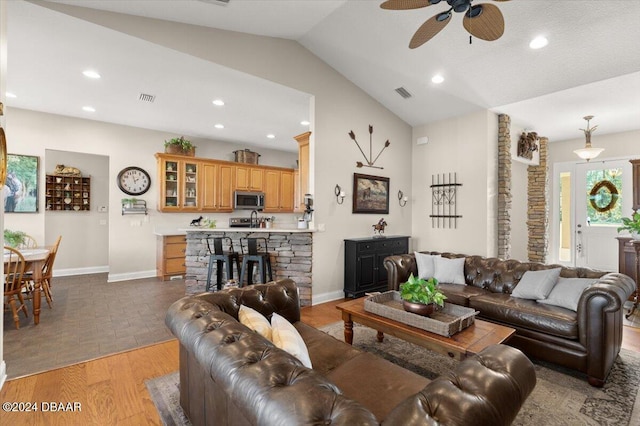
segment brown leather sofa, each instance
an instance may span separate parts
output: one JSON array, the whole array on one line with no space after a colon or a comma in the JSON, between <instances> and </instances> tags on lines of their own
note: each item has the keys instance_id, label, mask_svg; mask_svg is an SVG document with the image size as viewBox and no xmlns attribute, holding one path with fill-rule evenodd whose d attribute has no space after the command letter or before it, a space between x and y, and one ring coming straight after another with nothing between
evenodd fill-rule
<instances>
[{"instance_id":1,"label":"brown leather sofa","mask_svg":"<svg viewBox=\"0 0 640 426\"><path fill-rule=\"evenodd\" d=\"M180 342L180 404L194 425L380 425L506 425L511 423L535 385L536 380L533 364L518 350L505 345L495 345L460 363L453 373L431 381L374 355L359 350L301 322L297 288L291 279L186 297L172 304L166 315L166 324ZM238 322L237 317L240 303L249 306L270 317L275 311L289 320L300 333L308 348L313 369L306 368L294 357Z\"/></svg>"},{"instance_id":2,"label":"brown leather sofa","mask_svg":"<svg viewBox=\"0 0 640 426\"><path fill-rule=\"evenodd\" d=\"M597 278L596 283L585 290L580 297L577 312L562 308L510 296L525 272L561 267L560 266L459 254L423 251L427 254L437 254L449 258L465 257L464 272L466 285L440 283L440 287L448 298L448 302L475 308L479 313L479 318L515 328L517 332L505 343L521 350L529 356L567 367L585 373L591 386L602 387L621 348L623 304L635 290L635 283L630 277L617 273L608 273L585 268L562 267L560 276L567 278ZM384 261L388 274L389 290L397 290L400 284L406 281L410 274L417 274L416 256L412 253L387 257Z\"/></svg>"}]
</instances>

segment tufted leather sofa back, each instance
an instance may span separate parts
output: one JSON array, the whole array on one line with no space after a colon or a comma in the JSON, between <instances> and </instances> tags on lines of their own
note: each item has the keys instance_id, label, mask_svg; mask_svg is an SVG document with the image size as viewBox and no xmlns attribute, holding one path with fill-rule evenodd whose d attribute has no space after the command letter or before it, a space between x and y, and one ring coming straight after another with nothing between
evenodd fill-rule
<instances>
[{"instance_id":1,"label":"tufted leather sofa back","mask_svg":"<svg viewBox=\"0 0 640 426\"><path fill-rule=\"evenodd\" d=\"M507 260L493 257L484 257L476 255L471 256L446 252L424 251L420 253L439 255L446 258L456 258L465 257L464 271L466 284L485 289L494 293L501 293L510 294L526 271L534 271L561 267L561 276L567 278L600 278L606 272L583 268L564 267L560 265L544 264L533 262L523 262L511 259ZM390 289L398 289L390 287L395 283L405 282L411 272L417 275L417 267L414 253L397 256L393 256L395 264L393 268L398 275L397 277L389 276Z\"/></svg>"}]
</instances>

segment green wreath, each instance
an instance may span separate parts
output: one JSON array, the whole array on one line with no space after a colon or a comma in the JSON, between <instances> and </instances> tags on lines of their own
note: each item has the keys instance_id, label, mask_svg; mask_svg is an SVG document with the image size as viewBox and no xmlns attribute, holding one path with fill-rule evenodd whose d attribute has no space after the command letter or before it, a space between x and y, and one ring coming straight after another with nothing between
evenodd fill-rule
<instances>
[{"instance_id":1,"label":"green wreath","mask_svg":"<svg viewBox=\"0 0 640 426\"><path fill-rule=\"evenodd\" d=\"M616 204L619 197L618 190L612 182L608 180L602 180L594 185L590 192L589 199L591 205L596 211L601 213L609 211L614 208ZM611 199L607 205L601 207L597 205L596 200L597 196L599 192L602 188L606 188L611 194Z\"/></svg>"}]
</instances>

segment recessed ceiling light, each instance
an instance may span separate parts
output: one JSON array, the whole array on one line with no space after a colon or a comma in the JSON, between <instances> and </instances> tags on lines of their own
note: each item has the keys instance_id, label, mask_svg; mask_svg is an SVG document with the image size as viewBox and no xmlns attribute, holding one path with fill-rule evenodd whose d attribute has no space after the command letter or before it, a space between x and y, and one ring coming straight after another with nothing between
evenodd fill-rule
<instances>
[{"instance_id":1,"label":"recessed ceiling light","mask_svg":"<svg viewBox=\"0 0 640 426\"><path fill-rule=\"evenodd\" d=\"M217 99L215 100L213 100L212 103L217 106L224 106L225 104L223 100Z\"/></svg>"},{"instance_id":2,"label":"recessed ceiling light","mask_svg":"<svg viewBox=\"0 0 640 426\"><path fill-rule=\"evenodd\" d=\"M84 110L82 111L90 112L94 112L96 111L95 108L94 108L90 106L85 106L81 108Z\"/></svg>"},{"instance_id":3,"label":"recessed ceiling light","mask_svg":"<svg viewBox=\"0 0 640 426\"><path fill-rule=\"evenodd\" d=\"M224 125L222 124L215 124L214 127L218 129L223 129L224 127Z\"/></svg>"},{"instance_id":4,"label":"recessed ceiling light","mask_svg":"<svg viewBox=\"0 0 640 426\"><path fill-rule=\"evenodd\" d=\"M5 94L7 98L17 98L17 94L16 96L15 94L10 92L6 92Z\"/></svg>"},{"instance_id":5,"label":"recessed ceiling light","mask_svg":"<svg viewBox=\"0 0 640 426\"><path fill-rule=\"evenodd\" d=\"M535 38L529 43L529 47L532 49L539 49L545 47L548 43L548 39L543 36L539 36Z\"/></svg>"},{"instance_id":6,"label":"recessed ceiling light","mask_svg":"<svg viewBox=\"0 0 640 426\"><path fill-rule=\"evenodd\" d=\"M274 139L275 137L275 135L273 134L268 134L266 137L270 139Z\"/></svg>"},{"instance_id":7,"label":"recessed ceiling light","mask_svg":"<svg viewBox=\"0 0 640 426\"><path fill-rule=\"evenodd\" d=\"M300 124L304 126L306 126L310 125L310 122L306 120L302 120Z\"/></svg>"},{"instance_id":8,"label":"recessed ceiling light","mask_svg":"<svg viewBox=\"0 0 640 426\"><path fill-rule=\"evenodd\" d=\"M444 78L442 75L438 74L436 75L434 75L431 80L434 84L439 84L443 82L444 82Z\"/></svg>"},{"instance_id":9,"label":"recessed ceiling light","mask_svg":"<svg viewBox=\"0 0 640 426\"><path fill-rule=\"evenodd\" d=\"M83 75L84 75L89 78L96 79L102 78L98 72L91 70L86 70L84 71L83 70Z\"/></svg>"}]
</instances>

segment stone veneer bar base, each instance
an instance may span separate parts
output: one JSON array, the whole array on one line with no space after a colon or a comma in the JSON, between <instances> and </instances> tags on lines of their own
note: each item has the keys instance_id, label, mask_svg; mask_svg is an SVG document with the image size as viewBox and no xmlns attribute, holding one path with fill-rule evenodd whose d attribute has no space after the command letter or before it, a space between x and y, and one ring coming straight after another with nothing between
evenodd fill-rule
<instances>
[{"instance_id":1,"label":"stone veneer bar base","mask_svg":"<svg viewBox=\"0 0 640 426\"><path fill-rule=\"evenodd\" d=\"M189 231L186 235L187 244L185 264L186 268L185 284L186 283L186 294L196 294L205 291L208 265L209 260L206 239L217 237L230 237L233 242L234 250L240 252L240 238L267 238L267 250L270 254L274 280L290 278L298 285L301 306L310 306L312 293L312 232L298 232L292 233L281 231L252 233L247 231L239 232L204 230L201 231ZM212 284L215 290L216 270L216 265L214 265L212 276ZM253 283L259 282L259 276L256 272ZM224 250L229 250L225 240ZM226 274L223 270L223 277L226 282ZM234 275L235 280L240 278Z\"/></svg>"}]
</instances>

